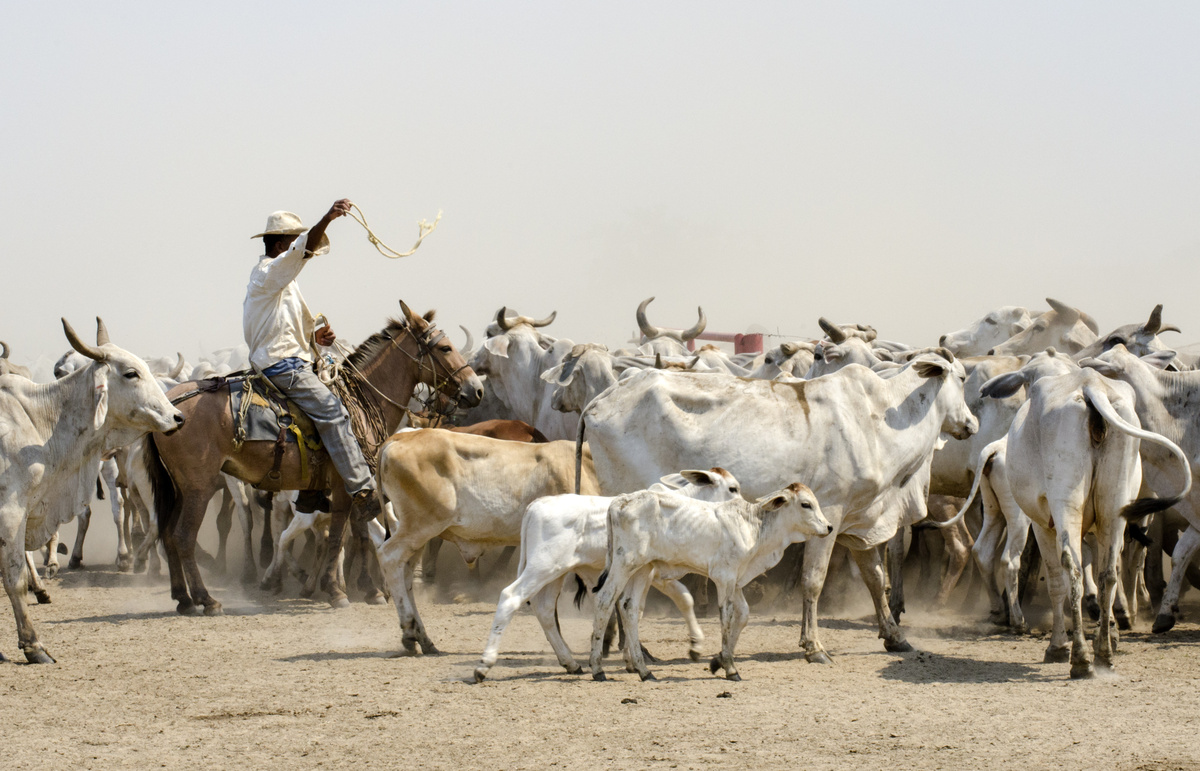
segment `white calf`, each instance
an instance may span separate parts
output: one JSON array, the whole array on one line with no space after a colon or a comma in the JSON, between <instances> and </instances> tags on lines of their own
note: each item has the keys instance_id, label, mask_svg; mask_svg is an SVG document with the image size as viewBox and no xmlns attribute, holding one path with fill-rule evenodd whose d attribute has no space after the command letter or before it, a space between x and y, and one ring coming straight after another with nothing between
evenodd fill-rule
<instances>
[{"instance_id":1,"label":"white calf","mask_svg":"<svg viewBox=\"0 0 1200 771\"><path fill-rule=\"evenodd\" d=\"M605 571L598 580L590 662L594 680L605 680L600 661L604 632L615 606L624 620L626 635L624 651L627 669L637 672L642 680L653 679L642 656L638 627L644 588L657 571L659 580L676 579L687 573L700 573L712 579L717 588L722 630L722 650L709 664L712 672L723 666L728 679L740 680L732 659L736 642L748 619L748 605L741 591L745 585L778 562L787 546L810 536L827 536L834 531L809 487L796 483L753 503L738 499L715 503L695 500L673 493L646 491L618 496L609 507L609 538Z\"/></svg>"},{"instance_id":2,"label":"white calf","mask_svg":"<svg viewBox=\"0 0 1200 771\"><path fill-rule=\"evenodd\" d=\"M521 526L521 548L518 578L501 592L492 628L480 661L474 672L476 682L482 681L496 661L502 635L517 610L532 597L534 611L561 665L571 674L583 672L562 637L557 618L557 603L565 577L573 572L584 587L594 585L606 562L608 509L614 498L567 494L540 498L526 507ZM708 470L688 470L661 478L663 483L650 489L673 490L686 497L715 502L740 497L740 485L731 473L721 468ZM689 656L698 661L703 636L693 612L693 600L682 584L674 580L666 581L655 578L653 585L672 600L686 620L690 641ZM580 602L583 596L582 589L576 600Z\"/></svg>"}]
</instances>

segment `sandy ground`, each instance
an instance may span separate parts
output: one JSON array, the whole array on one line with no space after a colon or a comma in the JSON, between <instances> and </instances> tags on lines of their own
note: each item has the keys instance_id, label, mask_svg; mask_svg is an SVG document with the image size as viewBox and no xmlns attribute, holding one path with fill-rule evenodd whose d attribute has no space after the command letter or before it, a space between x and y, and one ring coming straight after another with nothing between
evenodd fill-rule
<instances>
[{"instance_id":1,"label":"sandy ground","mask_svg":"<svg viewBox=\"0 0 1200 771\"><path fill-rule=\"evenodd\" d=\"M505 638L501 658L487 683L467 684L490 626L494 605L458 596L460 586L423 589L424 619L443 655L402 658L394 608L356 605L334 612L322 602L274 597L217 578L212 582L228 613L220 618L186 618L175 615L165 578L125 575L95 564L51 581L53 604L32 608L43 642L60 663L52 666L0 665L0 721L6 728L0 767L417 768L697 768L742 765L758 768L1067 768L1168 769L1200 767L1200 626L1185 622L1165 637L1151 638L1144 626L1124 636L1116 674L1089 681L1069 682L1067 664L1041 664L1046 637L997 635L974 614L957 616L916 610L903 621L916 653L887 654L860 608L825 615L821 622L834 665L809 665L797 650L798 615L756 611L737 651L743 682L726 682L686 659L682 625L669 613L646 619L642 639L664 662L652 667L661 680L642 684L611 656L606 684L562 672L531 613L519 613ZM590 621L563 603L563 631L577 653L583 652ZM5 653L19 659L10 614L0 614ZM703 618L708 651L719 646L718 623ZM1188 617L1200 619L1200 606L1191 603Z\"/></svg>"}]
</instances>

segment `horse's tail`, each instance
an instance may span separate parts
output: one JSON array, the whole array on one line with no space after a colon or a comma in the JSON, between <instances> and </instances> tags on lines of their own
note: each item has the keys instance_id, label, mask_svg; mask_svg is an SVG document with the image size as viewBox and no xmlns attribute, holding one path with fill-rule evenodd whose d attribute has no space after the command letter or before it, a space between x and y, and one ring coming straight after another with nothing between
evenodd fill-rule
<instances>
[{"instance_id":1,"label":"horse's tail","mask_svg":"<svg viewBox=\"0 0 1200 771\"><path fill-rule=\"evenodd\" d=\"M153 434L144 439L144 450L140 455L146 474L150 481L150 489L152 500L144 503L154 512L158 529L158 536L160 540L174 527L181 511L181 501L172 478L160 455Z\"/></svg>"}]
</instances>

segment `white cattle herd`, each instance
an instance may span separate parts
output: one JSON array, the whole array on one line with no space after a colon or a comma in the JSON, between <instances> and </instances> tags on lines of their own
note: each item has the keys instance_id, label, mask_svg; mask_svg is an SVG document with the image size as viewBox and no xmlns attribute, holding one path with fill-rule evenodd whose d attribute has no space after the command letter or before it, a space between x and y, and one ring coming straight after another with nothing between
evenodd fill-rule
<instances>
[{"instance_id":1,"label":"white cattle herd","mask_svg":"<svg viewBox=\"0 0 1200 771\"><path fill-rule=\"evenodd\" d=\"M691 350L707 325L703 309L694 325L682 331L651 326L647 318L648 298L635 311L642 339L621 350L549 336L556 312L541 320L499 309L479 348L461 353L485 385L482 403L454 414L457 430L405 427L379 446L377 476L385 513L346 537L372 546L359 559L368 598L391 597L399 618L402 645L409 653L437 651L416 607L414 588L424 551L451 541L472 568L487 548L520 548L516 579L502 591L474 680L484 680L498 661L503 632L521 606L530 603L562 668L583 673L562 635L557 611L564 585L573 587L577 606L592 597L593 630L586 669L603 681L602 660L619 623L626 670L652 680L638 625L651 587L666 595L683 615L691 660L699 660L704 640L684 576L715 585L722 640L709 669L740 680L733 654L758 595L780 584L779 603L800 587L799 644L810 663L831 661L818 633L818 604L838 546L848 551L871 597L886 651L911 651L899 625L906 529L914 540L937 528L973 554L994 622L1025 632L1021 577L1043 565L1054 623L1045 661L1069 662L1072 679L1112 666L1119 635L1149 594L1162 594L1153 632L1168 633L1178 617L1180 595L1200 545L1200 501L1191 480L1200 460L1200 369L1164 343L1161 305L1143 322L1121 326L1106 336L1088 313L1048 298L1049 311L1003 306L925 349L879 339L871 326L820 321L824 338L785 341L762 353L729 355L710 345ZM45 548L46 577L54 575L58 526L81 518L70 568L81 566L92 494L106 484L118 531L118 568L140 569L157 556L156 500L164 493L142 436L179 431L185 420L165 392L238 369L245 352L227 348L190 367L180 355L143 360L112 344L100 319L92 346L62 322L71 350L58 361L53 382L36 384L0 342L0 573L14 610L19 646L29 663L53 663L27 611L26 591L51 601L32 556ZM295 495L277 494L264 533L275 540L263 589L282 590L284 574L307 577L291 546L301 531L331 532L329 515L295 511ZM227 477L216 564L222 567L231 511L238 510L246 540L245 580L258 580L250 535L256 505L246 484ZM1169 581L1163 582L1161 550L1177 532ZM1084 611L1099 619L1092 655L1085 646ZM938 593L943 603L962 570L961 558ZM433 394L426 403L448 413L454 397ZM304 595L317 591L316 566ZM344 554L332 539L322 549Z\"/></svg>"}]
</instances>

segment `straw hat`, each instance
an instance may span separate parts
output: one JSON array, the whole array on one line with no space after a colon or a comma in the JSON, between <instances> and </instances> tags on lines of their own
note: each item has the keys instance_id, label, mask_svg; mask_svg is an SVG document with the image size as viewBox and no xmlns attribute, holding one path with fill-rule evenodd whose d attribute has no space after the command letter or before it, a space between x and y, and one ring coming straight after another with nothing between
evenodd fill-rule
<instances>
[{"instance_id":1,"label":"straw hat","mask_svg":"<svg viewBox=\"0 0 1200 771\"><path fill-rule=\"evenodd\" d=\"M304 233L309 229L303 225L298 215L287 211L277 211L269 215L264 231L253 236L252 239L270 235L299 235ZM329 249L329 241L327 236L323 234L319 244L312 251L322 253Z\"/></svg>"}]
</instances>

